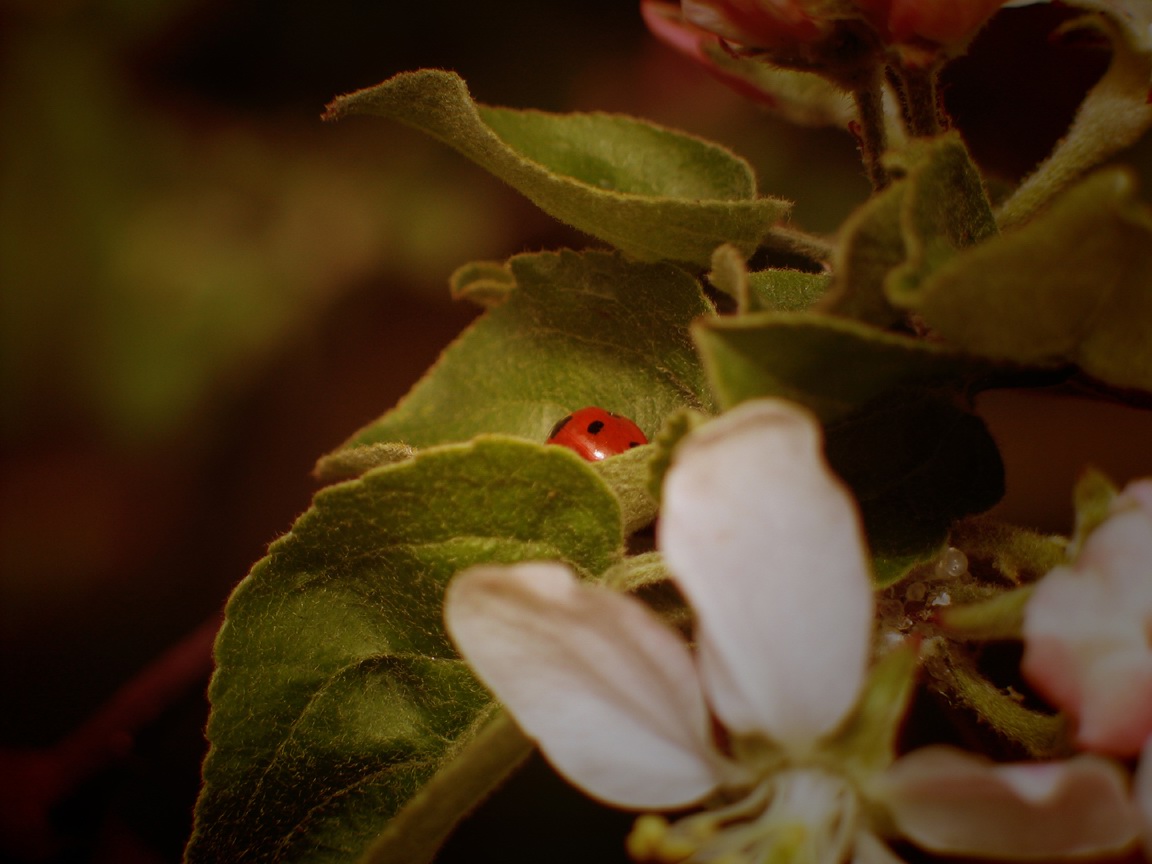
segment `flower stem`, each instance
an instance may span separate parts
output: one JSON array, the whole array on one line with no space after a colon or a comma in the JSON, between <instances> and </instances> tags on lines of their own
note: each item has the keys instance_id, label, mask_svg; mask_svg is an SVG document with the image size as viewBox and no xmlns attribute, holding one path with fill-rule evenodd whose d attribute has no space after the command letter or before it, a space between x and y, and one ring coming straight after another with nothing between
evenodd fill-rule
<instances>
[{"instance_id":1,"label":"flower stem","mask_svg":"<svg viewBox=\"0 0 1152 864\"><path fill-rule=\"evenodd\" d=\"M938 67L934 65L923 67L904 66L900 71L905 99L905 117L909 133L915 137L932 137L943 131L937 88Z\"/></svg>"},{"instance_id":2,"label":"flower stem","mask_svg":"<svg viewBox=\"0 0 1152 864\"><path fill-rule=\"evenodd\" d=\"M889 179L887 172L882 163L881 158L886 148L886 135L882 92L878 75L872 75L868 81L852 92L859 121L858 143L867 174L874 190L879 191L888 185Z\"/></svg>"},{"instance_id":3,"label":"flower stem","mask_svg":"<svg viewBox=\"0 0 1152 864\"><path fill-rule=\"evenodd\" d=\"M467 741L444 759L440 770L405 805L359 860L359 864L379 864L402 861L411 864L430 864L441 845L458 822L476 807L530 755L534 746L510 717L497 707L481 715L465 737Z\"/></svg>"}]
</instances>

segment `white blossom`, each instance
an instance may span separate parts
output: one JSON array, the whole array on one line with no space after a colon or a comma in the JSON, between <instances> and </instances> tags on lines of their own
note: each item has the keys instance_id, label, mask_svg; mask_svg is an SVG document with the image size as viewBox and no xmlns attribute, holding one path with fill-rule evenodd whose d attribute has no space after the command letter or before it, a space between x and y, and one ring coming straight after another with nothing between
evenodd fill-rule
<instances>
[{"instance_id":1,"label":"white blossom","mask_svg":"<svg viewBox=\"0 0 1152 864\"><path fill-rule=\"evenodd\" d=\"M634 857L670 861L780 861L881 864L898 861L884 839L896 834L934 852L1011 859L1093 855L1120 850L1135 841L1138 829L1124 774L1114 762L1092 755L1049 764L998 765L950 747L927 747L894 760L889 747L879 759L843 749L869 674L874 608L866 546L852 497L823 462L819 426L807 413L784 401L762 400L746 404L697 430L679 445L665 481L658 544L676 584L695 613L694 650L638 601L602 586L580 582L563 564L536 563L472 569L455 578L446 597L446 624L463 655L560 772L591 795L614 805L645 811L703 804L704 809L671 824L654 815L640 818L628 844Z\"/></svg>"}]
</instances>

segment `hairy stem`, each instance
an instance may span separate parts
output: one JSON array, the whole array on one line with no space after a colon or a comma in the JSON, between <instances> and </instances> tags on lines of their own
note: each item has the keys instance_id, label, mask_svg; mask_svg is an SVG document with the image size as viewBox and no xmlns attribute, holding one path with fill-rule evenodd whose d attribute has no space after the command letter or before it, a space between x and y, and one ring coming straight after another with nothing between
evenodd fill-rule
<instances>
[{"instance_id":1,"label":"hairy stem","mask_svg":"<svg viewBox=\"0 0 1152 864\"><path fill-rule=\"evenodd\" d=\"M909 133L915 137L931 137L943 132L944 126L941 121L941 109L937 88L938 66L922 67L905 67L900 70L905 98L905 117Z\"/></svg>"},{"instance_id":2,"label":"hairy stem","mask_svg":"<svg viewBox=\"0 0 1152 864\"><path fill-rule=\"evenodd\" d=\"M857 111L859 125L858 144L867 174L874 190L878 191L888 186L889 180L887 172L882 163L881 158L887 146L882 93L879 75L873 75L865 84L854 91L853 96Z\"/></svg>"}]
</instances>

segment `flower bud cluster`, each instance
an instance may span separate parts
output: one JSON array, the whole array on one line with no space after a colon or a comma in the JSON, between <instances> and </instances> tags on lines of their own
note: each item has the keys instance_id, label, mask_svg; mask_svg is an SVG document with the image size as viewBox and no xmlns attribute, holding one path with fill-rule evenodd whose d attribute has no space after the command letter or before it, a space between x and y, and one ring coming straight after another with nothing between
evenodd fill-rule
<instances>
[{"instance_id":1,"label":"flower bud cluster","mask_svg":"<svg viewBox=\"0 0 1152 864\"><path fill-rule=\"evenodd\" d=\"M682 0L682 12L687 21L744 48L777 52L826 41L837 28L848 24L868 28L883 44L900 45L925 44L941 48L947 53L962 49L977 31L1003 4L1006 0Z\"/></svg>"}]
</instances>

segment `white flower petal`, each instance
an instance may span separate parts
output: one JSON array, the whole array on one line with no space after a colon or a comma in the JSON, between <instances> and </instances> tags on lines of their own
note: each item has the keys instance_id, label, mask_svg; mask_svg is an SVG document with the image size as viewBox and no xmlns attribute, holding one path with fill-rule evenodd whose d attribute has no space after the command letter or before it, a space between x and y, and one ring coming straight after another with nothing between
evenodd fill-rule
<instances>
[{"instance_id":1,"label":"white flower petal","mask_svg":"<svg viewBox=\"0 0 1152 864\"><path fill-rule=\"evenodd\" d=\"M559 771L596 798L626 807L659 809L694 803L712 791L720 780L721 760L710 743L710 722L692 657L684 643L639 602L601 586L582 584L562 564L532 563L506 567L477 567L460 574L450 583L445 600L445 618L449 633L469 663Z\"/></svg>"},{"instance_id":2,"label":"white flower petal","mask_svg":"<svg viewBox=\"0 0 1152 864\"><path fill-rule=\"evenodd\" d=\"M874 600L864 541L853 500L822 459L820 426L811 415L794 404L778 400L759 400L745 403L693 433L681 443L666 477L658 543L678 584L696 613L699 660L710 703L727 728L738 733L764 732L783 745L804 749L838 724L858 698L869 650Z\"/></svg>"},{"instance_id":3,"label":"white flower petal","mask_svg":"<svg viewBox=\"0 0 1152 864\"><path fill-rule=\"evenodd\" d=\"M1082 755L1063 762L1000 765L953 748L935 746L919 749L899 759L877 782L876 796L888 807L899 831L915 844L937 853L1005 859L1034 859L1120 853L1134 842L1138 833L1136 815L1127 795L1127 778L1118 764L1099 757Z\"/></svg>"}]
</instances>

